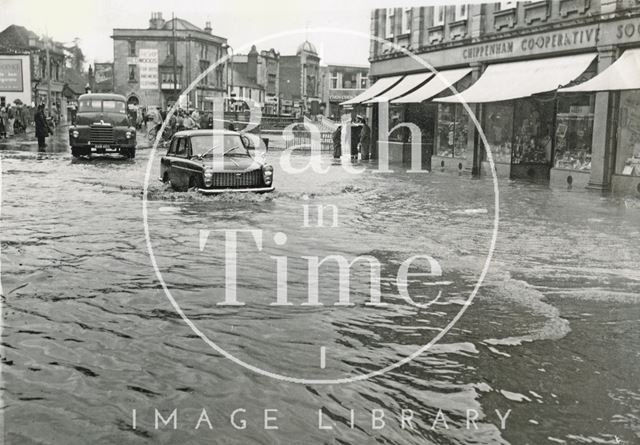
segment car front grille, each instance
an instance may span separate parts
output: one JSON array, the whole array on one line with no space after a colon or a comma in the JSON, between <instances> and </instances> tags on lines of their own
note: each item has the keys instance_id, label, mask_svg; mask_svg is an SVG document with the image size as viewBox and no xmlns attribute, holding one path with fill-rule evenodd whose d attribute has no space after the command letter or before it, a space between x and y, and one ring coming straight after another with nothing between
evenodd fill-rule
<instances>
[{"instance_id":1,"label":"car front grille","mask_svg":"<svg viewBox=\"0 0 640 445\"><path fill-rule=\"evenodd\" d=\"M109 126L105 126L93 125L90 129L90 140L92 144L110 144L114 143L114 132L113 127Z\"/></svg>"},{"instance_id":2,"label":"car front grille","mask_svg":"<svg viewBox=\"0 0 640 445\"><path fill-rule=\"evenodd\" d=\"M234 188L257 187L262 187L263 185L262 170L252 170L254 171L242 172L217 172L213 174L213 181L212 188Z\"/></svg>"}]
</instances>

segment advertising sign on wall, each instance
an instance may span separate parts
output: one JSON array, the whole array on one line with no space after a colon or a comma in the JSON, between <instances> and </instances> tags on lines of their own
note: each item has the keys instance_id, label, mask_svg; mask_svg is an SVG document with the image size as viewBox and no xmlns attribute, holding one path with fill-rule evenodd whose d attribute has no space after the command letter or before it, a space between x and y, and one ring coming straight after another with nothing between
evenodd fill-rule
<instances>
[{"instance_id":1,"label":"advertising sign on wall","mask_svg":"<svg viewBox=\"0 0 640 445\"><path fill-rule=\"evenodd\" d=\"M159 89L158 68L159 61L158 58L158 49L140 49L138 60L139 75L140 81L140 89Z\"/></svg>"},{"instance_id":2,"label":"advertising sign on wall","mask_svg":"<svg viewBox=\"0 0 640 445\"><path fill-rule=\"evenodd\" d=\"M23 81L22 60L18 59L8 59L0 58L0 92L20 92L24 91Z\"/></svg>"},{"instance_id":3,"label":"advertising sign on wall","mask_svg":"<svg viewBox=\"0 0 640 445\"><path fill-rule=\"evenodd\" d=\"M95 79L95 92L114 92L114 75L113 64L109 63L95 63L94 67Z\"/></svg>"}]
</instances>

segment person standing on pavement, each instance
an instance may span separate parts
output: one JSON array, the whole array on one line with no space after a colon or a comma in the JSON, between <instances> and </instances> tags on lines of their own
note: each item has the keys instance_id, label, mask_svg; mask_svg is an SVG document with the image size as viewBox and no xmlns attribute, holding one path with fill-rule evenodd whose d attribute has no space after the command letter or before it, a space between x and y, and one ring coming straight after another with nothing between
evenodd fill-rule
<instances>
[{"instance_id":1,"label":"person standing on pavement","mask_svg":"<svg viewBox=\"0 0 640 445\"><path fill-rule=\"evenodd\" d=\"M6 138L7 137L6 128L8 124L8 120L6 108L4 106L0 108L0 138Z\"/></svg>"},{"instance_id":2,"label":"person standing on pavement","mask_svg":"<svg viewBox=\"0 0 640 445\"><path fill-rule=\"evenodd\" d=\"M341 157L342 146L341 148L342 132L342 126L338 125L332 136L333 144L333 157L337 159Z\"/></svg>"},{"instance_id":3,"label":"person standing on pavement","mask_svg":"<svg viewBox=\"0 0 640 445\"><path fill-rule=\"evenodd\" d=\"M366 119L362 118L361 121L362 125L360 135L361 159L364 160L369 160L371 155L370 150L371 136L371 132L370 127L366 124Z\"/></svg>"},{"instance_id":4,"label":"person standing on pavement","mask_svg":"<svg viewBox=\"0 0 640 445\"><path fill-rule=\"evenodd\" d=\"M47 120L44 111L44 104L40 104L36 113L35 118L35 129L36 135L38 142L38 147L39 151L43 151L46 146L45 140L48 135L53 133L52 132L47 122Z\"/></svg>"},{"instance_id":5,"label":"person standing on pavement","mask_svg":"<svg viewBox=\"0 0 640 445\"><path fill-rule=\"evenodd\" d=\"M14 136L15 112L14 108L10 103L7 110L8 125L7 123L7 135L10 137Z\"/></svg>"}]
</instances>

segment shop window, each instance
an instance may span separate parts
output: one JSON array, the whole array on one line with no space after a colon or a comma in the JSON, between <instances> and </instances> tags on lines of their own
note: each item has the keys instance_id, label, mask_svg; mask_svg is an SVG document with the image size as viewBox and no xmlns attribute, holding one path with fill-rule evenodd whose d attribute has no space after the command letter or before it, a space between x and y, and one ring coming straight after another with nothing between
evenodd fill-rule
<instances>
[{"instance_id":1,"label":"shop window","mask_svg":"<svg viewBox=\"0 0 640 445\"><path fill-rule=\"evenodd\" d=\"M394 37L393 27L394 23L394 19L395 9L393 8L387 8L386 11L385 34L386 38L389 39Z\"/></svg>"},{"instance_id":2,"label":"shop window","mask_svg":"<svg viewBox=\"0 0 640 445\"><path fill-rule=\"evenodd\" d=\"M412 8L410 7L404 7L402 13L402 34L409 34L411 30L411 22Z\"/></svg>"},{"instance_id":3,"label":"shop window","mask_svg":"<svg viewBox=\"0 0 640 445\"><path fill-rule=\"evenodd\" d=\"M436 155L446 157L453 157L463 159L467 159L468 138L469 118L467 112L461 104L438 104L438 133L436 151Z\"/></svg>"},{"instance_id":4,"label":"shop window","mask_svg":"<svg viewBox=\"0 0 640 445\"><path fill-rule=\"evenodd\" d=\"M616 174L635 176L640 176L640 90L630 90L620 92L620 103L618 133L618 141L616 165Z\"/></svg>"},{"instance_id":5,"label":"shop window","mask_svg":"<svg viewBox=\"0 0 640 445\"><path fill-rule=\"evenodd\" d=\"M484 128L485 134L491 150L493 161L496 163L511 163L512 140L513 134L513 122L514 106L512 102L501 102L497 103L489 103L484 106L484 113L485 117ZM485 153L484 158L488 159Z\"/></svg>"},{"instance_id":6,"label":"shop window","mask_svg":"<svg viewBox=\"0 0 640 445\"><path fill-rule=\"evenodd\" d=\"M558 112L556 118L556 138L554 167L560 168L589 171L591 167L591 147L593 130L594 108L594 95L584 95L570 98L560 98L558 104Z\"/></svg>"},{"instance_id":7,"label":"shop window","mask_svg":"<svg viewBox=\"0 0 640 445\"><path fill-rule=\"evenodd\" d=\"M515 107L514 120L514 143L512 153L512 164L547 164L551 163L552 141L555 103L553 99L543 100L530 99L528 100L518 100Z\"/></svg>"},{"instance_id":8,"label":"shop window","mask_svg":"<svg viewBox=\"0 0 640 445\"><path fill-rule=\"evenodd\" d=\"M468 6L465 4L460 4L455 6L455 21L459 21L466 20L468 17Z\"/></svg>"},{"instance_id":9,"label":"shop window","mask_svg":"<svg viewBox=\"0 0 640 445\"><path fill-rule=\"evenodd\" d=\"M393 128L400 124L405 122L404 110L405 112L404 106L400 105L390 105L389 110L389 128L390 132L388 139L389 141L400 142L409 142L409 133L408 129L404 126L392 131Z\"/></svg>"},{"instance_id":10,"label":"shop window","mask_svg":"<svg viewBox=\"0 0 640 445\"><path fill-rule=\"evenodd\" d=\"M444 25L445 15L445 6L435 6L434 9L433 22L433 26L440 26Z\"/></svg>"}]
</instances>

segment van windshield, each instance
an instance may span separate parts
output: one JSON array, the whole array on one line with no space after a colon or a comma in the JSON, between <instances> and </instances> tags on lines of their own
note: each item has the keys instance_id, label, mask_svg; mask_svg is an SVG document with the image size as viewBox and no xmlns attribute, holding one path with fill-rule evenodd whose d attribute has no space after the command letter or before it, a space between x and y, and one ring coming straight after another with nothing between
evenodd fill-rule
<instances>
[{"instance_id":1,"label":"van windshield","mask_svg":"<svg viewBox=\"0 0 640 445\"><path fill-rule=\"evenodd\" d=\"M126 107L124 102L120 101L112 100L90 99L84 99L79 101L78 112L105 112L118 113L125 114Z\"/></svg>"}]
</instances>

